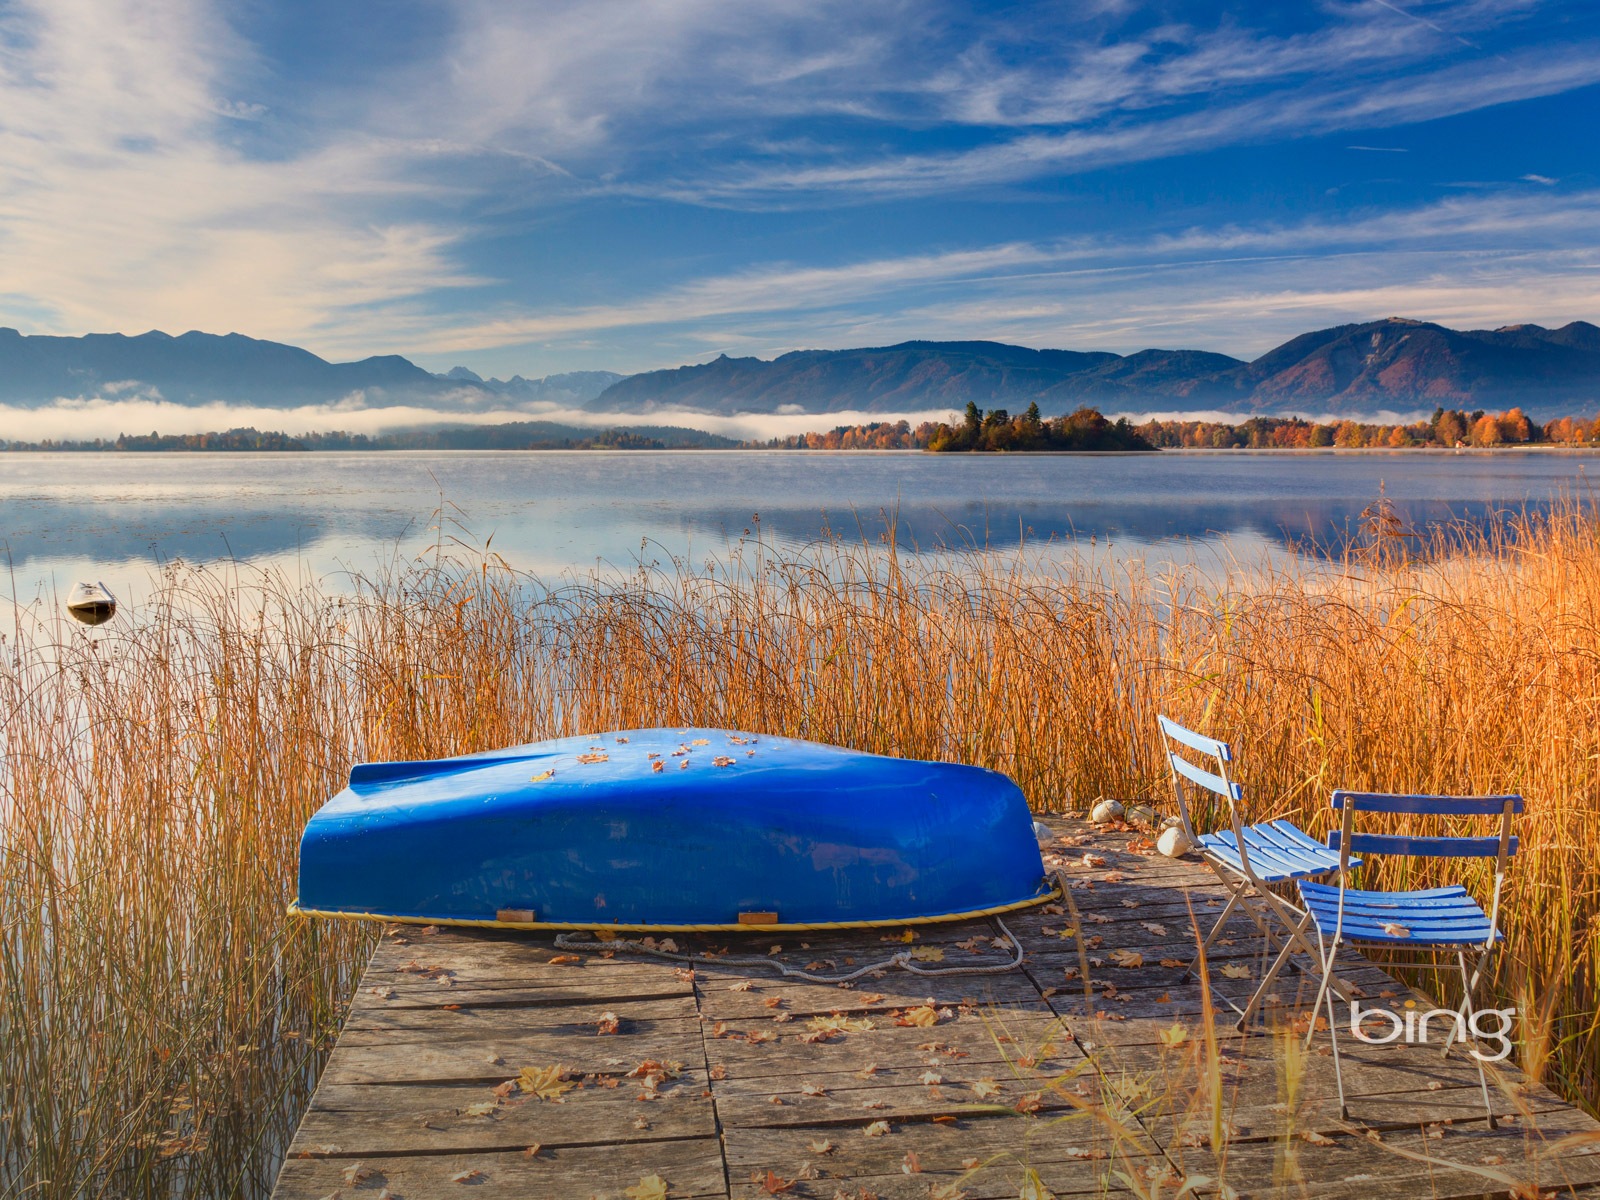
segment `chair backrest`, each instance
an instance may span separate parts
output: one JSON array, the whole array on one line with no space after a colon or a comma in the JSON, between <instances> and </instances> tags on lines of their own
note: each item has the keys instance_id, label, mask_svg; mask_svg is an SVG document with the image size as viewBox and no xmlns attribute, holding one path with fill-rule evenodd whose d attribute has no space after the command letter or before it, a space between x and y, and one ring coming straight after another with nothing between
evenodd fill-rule
<instances>
[{"instance_id":1,"label":"chair backrest","mask_svg":"<svg viewBox=\"0 0 1600 1200\"><path fill-rule=\"evenodd\" d=\"M1498 914L1507 859L1518 852L1518 839L1512 835L1512 817L1525 809L1522 795L1451 796L1356 792L1339 789L1332 794L1330 807L1343 812L1342 827L1328 833L1328 845L1340 852L1340 921L1342 926L1345 890L1349 885L1348 863L1352 853L1367 855L1388 853L1427 857L1493 857L1497 859L1489 921L1489 942L1493 942L1498 932ZM1419 836L1355 832L1354 824L1356 812L1465 817L1499 815L1499 832L1491 836Z\"/></svg>"},{"instance_id":2,"label":"chair backrest","mask_svg":"<svg viewBox=\"0 0 1600 1200\"><path fill-rule=\"evenodd\" d=\"M1235 832L1242 844L1242 825L1238 807L1242 797L1242 788L1228 777L1228 764L1234 759L1229 744L1193 731L1159 714L1157 720L1163 736L1174 792L1185 834L1191 843L1197 842L1185 790L1185 783L1205 790L1227 801ZM1185 749L1215 764L1215 771L1196 764L1179 750Z\"/></svg>"},{"instance_id":3,"label":"chair backrest","mask_svg":"<svg viewBox=\"0 0 1600 1200\"><path fill-rule=\"evenodd\" d=\"M1356 792L1340 789L1333 792L1330 807L1343 813L1342 828L1329 832L1328 845L1340 851L1343 860L1353 854L1396 854L1425 857L1497 857L1497 873L1504 873L1506 859L1519 851L1518 839L1512 835L1512 817L1525 809L1521 795L1454 796ZM1356 832L1354 826L1356 812L1417 815L1465 816L1500 816L1499 832L1488 836L1421 836Z\"/></svg>"}]
</instances>

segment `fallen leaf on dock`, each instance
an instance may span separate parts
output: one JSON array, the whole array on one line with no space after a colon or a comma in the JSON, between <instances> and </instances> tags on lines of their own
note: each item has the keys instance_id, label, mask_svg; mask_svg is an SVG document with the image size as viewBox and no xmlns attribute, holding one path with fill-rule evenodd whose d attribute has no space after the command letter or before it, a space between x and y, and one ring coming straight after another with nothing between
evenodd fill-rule
<instances>
[{"instance_id":1,"label":"fallen leaf on dock","mask_svg":"<svg viewBox=\"0 0 1600 1200\"><path fill-rule=\"evenodd\" d=\"M554 777L555 773L554 769L548 769L537 775L531 777L531 782L542 782L550 779Z\"/></svg>"},{"instance_id":2,"label":"fallen leaf on dock","mask_svg":"<svg viewBox=\"0 0 1600 1200\"><path fill-rule=\"evenodd\" d=\"M584 765L600 763L609 761L609 754L602 752L588 753L577 755L577 762Z\"/></svg>"},{"instance_id":3,"label":"fallen leaf on dock","mask_svg":"<svg viewBox=\"0 0 1600 1200\"><path fill-rule=\"evenodd\" d=\"M666 1200L668 1184L658 1173L640 1177L638 1184L624 1189L624 1194L632 1200Z\"/></svg>"},{"instance_id":4,"label":"fallen leaf on dock","mask_svg":"<svg viewBox=\"0 0 1600 1200\"><path fill-rule=\"evenodd\" d=\"M865 1127L864 1132L867 1137L878 1137L890 1134L890 1126L888 1122L883 1120L879 1120L871 1123Z\"/></svg>"},{"instance_id":5,"label":"fallen leaf on dock","mask_svg":"<svg viewBox=\"0 0 1600 1200\"><path fill-rule=\"evenodd\" d=\"M1222 973L1225 977L1233 979L1247 979L1251 977L1251 973L1249 968L1240 964L1228 964L1222 967Z\"/></svg>"},{"instance_id":6,"label":"fallen leaf on dock","mask_svg":"<svg viewBox=\"0 0 1600 1200\"><path fill-rule=\"evenodd\" d=\"M1109 952L1109 957L1112 963L1117 966L1130 969L1142 966L1144 962L1142 953L1137 951L1122 949L1115 949Z\"/></svg>"},{"instance_id":7,"label":"fallen leaf on dock","mask_svg":"<svg viewBox=\"0 0 1600 1200\"><path fill-rule=\"evenodd\" d=\"M486 1177L484 1172L475 1168L469 1168L456 1173L449 1177L450 1182L466 1184Z\"/></svg>"},{"instance_id":8,"label":"fallen leaf on dock","mask_svg":"<svg viewBox=\"0 0 1600 1200\"><path fill-rule=\"evenodd\" d=\"M563 1079L567 1069L560 1065L538 1068L523 1068L516 1081L521 1090L542 1099L560 1103L565 1093L573 1089L576 1085Z\"/></svg>"}]
</instances>

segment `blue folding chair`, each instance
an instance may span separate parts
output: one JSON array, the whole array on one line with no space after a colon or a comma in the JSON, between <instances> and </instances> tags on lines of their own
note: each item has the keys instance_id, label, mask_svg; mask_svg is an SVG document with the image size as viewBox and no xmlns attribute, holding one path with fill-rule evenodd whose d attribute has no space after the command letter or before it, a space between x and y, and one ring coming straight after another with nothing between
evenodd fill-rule
<instances>
[{"instance_id":1,"label":"blue folding chair","mask_svg":"<svg viewBox=\"0 0 1600 1200\"><path fill-rule=\"evenodd\" d=\"M1194 973L1236 908L1251 918L1276 957L1244 1008L1229 1003L1240 1015L1236 1028L1243 1030L1284 967L1298 951L1317 963L1322 959L1309 940L1310 916L1271 888L1304 880L1326 878L1360 863L1342 864L1339 854L1310 837L1286 819L1246 825L1241 814L1242 788L1228 778L1228 763L1234 759L1229 744L1197 733L1159 715L1157 719L1165 741L1174 792L1185 835L1229 891L1227 904L1207 935L1187 973ZM1230 831L1196 834L1185 789L1186 783L1226 800L1231 821ZM1178 751L1183 747L1215 762L1214 772L1192 762Z\"/></svg>"},{"instance_id":2,"label":"blue folding chair","mask_svg":"<svg viewBox=\"0 0 1600 1200\"><path fill-rule=\"evenodd\" d=\"M1366 793L1336 790L1331 797L1332 808L1343 811L1342 828L1329 833L1329 845L1338 851L1342 870L1355 865L1351 852L1451 858L1496 858L1492 903L1487 913L1462 886L1395 892L1361 890L1350 887L1348 873L1341 874L1337 887L1305 880L1299 884L1300 895L1318 936L1323 979L1312 1013L1326 1001L1342 1118L1349 1119L1339 1063L1337 1028L1330 989L1334 959L1340 946L1419 952L1432 955L1454 953L1462 976L1463 999L1443 1048L1446 1055L1458 1037L1464 1041L1472 1024L1474 994L1490 959L1503 938L1497 924L1507 859L1517 853L1518 839L1512 835L1512 817L1524 810L1521 795L1472 796L1468 797ZM1498 834L1490 836L1417 836L1355 832L1356 812L1449 817L1500 816ZM1496 1125L1481 1057L1475 1055L1490 1129ZM1306 1045L1316 1032L1313 1021Z\"/></svg>"}]
</instances>

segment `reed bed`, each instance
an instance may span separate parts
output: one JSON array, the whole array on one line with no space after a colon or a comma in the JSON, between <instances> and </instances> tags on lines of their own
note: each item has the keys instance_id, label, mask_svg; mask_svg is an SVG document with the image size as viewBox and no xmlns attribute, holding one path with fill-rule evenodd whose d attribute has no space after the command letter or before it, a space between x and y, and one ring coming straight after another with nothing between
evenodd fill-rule
<instances>
[{"instance_id":1,"label":"reed bed","mask_svg":"<svg viewBox=\"0 0 1600 1200\"><path fill-rule=\"evenodd\" d=\"M95 631L19 607L0 650L0 1191L3 1197L264 1195L371 945L363 928L288 920L299 830L357 760L435 757L604 728L701 723L806 737L883 753L974 762L1011 773L1039 809L1082 808L1096 796L1168 796L1153 720L1158 711L1236 742L1252 816L1288 814L1320 834L1333 787L1450 792L1522 791L1530 801L1503 908L1510 937L1490 993L1522 1011L1521 1065L1591 1111L1600 1092L1600 721L1600 518L1576 503L1481 534L1459 530L1413 553L1163 574L1085 557L904 556L892 546L836 543L780 553L754 539L713 563L641 564L632 575L532 580L487 553L450 543L334 592L241 568L168 570L151 601ZM1375 871L1383 884L1430 883L1451 865L1425 861Z\"/></svg>"}]
</instances>

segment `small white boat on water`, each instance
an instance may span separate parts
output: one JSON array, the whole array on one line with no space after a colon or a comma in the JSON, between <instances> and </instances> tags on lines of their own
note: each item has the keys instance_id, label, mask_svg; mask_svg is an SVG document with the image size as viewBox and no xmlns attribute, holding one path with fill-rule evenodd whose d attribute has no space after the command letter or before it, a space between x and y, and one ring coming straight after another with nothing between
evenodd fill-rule
<instances>
[{"instance_id":1,"label":"small white boat on water","mask_svg":"<svg viewBox=\"0 0 1600 1200\"><path fill-rule=\"evenodd\" d=\"M85 624L93 626L105 623L114 616L117 605L116 599L103 583L78 582L73 588L66 602L66 609L73 618Z\"/></svg>"}]
</instances>

